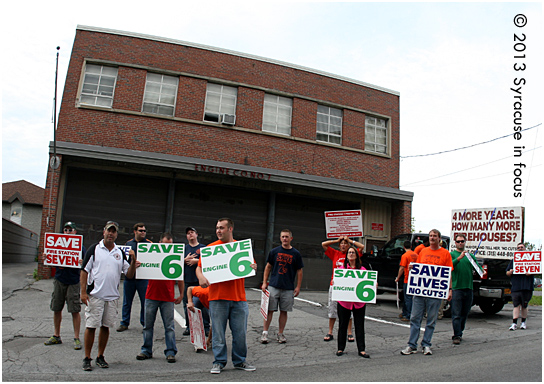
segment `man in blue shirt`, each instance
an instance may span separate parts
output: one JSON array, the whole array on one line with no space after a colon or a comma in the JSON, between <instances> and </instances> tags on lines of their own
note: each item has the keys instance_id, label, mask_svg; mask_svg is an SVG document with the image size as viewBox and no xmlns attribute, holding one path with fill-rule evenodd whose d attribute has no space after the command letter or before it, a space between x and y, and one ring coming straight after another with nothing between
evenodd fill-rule
<instances>
[{"instance_id":1,"label":"man in blue shirt","mask_svg":"<svg viewBox=\"0 0 544 384\"><path fill-rule=\"evenodd\" d=\"M200 257L200 249L206 246L198 242L198 233L196 229L192 227L186 227L186 235L188 243L185 247L185 256L184 279L185 289L184 287L183 305L185 317L185 324L186 328L183 334L186 336L190 334L190 330L187 313L187 291L189 287L199 285L198 279L196 275L196 270L198 266L198 261ZM203 318L205 329L209 331L209 317L203 313Z\"/></svg>"}]
</instances>

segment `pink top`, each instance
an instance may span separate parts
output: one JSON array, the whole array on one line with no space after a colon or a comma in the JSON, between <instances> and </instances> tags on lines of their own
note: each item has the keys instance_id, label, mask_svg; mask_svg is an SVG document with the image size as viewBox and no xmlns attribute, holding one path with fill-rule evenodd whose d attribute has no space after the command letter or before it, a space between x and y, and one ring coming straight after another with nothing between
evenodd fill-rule
<instances>
[{"instance_id":1,"label":"pink top","mask_svg":"<svg viewBox=\"0 0 544 384\"><path fill-rule=\"evenodd\" d=\"M349 310L358 309L363 308L364 307L366 303L356 302L352 302L338 301L339 304L343 307ZM348 261L347 268L348 269L354 269L350 267L349 262ZM361 266L360 270L365 270L367 269L363 266ZM339 268L343 269L343 266Z\"/></svg>"}]
</instances>

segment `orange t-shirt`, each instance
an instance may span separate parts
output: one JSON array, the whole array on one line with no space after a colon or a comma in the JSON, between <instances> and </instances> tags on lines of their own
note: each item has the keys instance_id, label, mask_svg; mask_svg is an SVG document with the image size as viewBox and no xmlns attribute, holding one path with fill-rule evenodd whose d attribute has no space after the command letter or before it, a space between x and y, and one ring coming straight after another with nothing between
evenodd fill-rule
<instances>
[{"instance_id":1,"label":"orange t-shirt","mask_svg":"<svg viewBox=\"0 0 544 384\"><path fill-rule=\"evenodd\" d=\"M429 247L425 247L419 254L417 259L417 263L428 264L432 265L449 266L453 271L453 267L452 258L450 252L444 248L441 247L437 250L433 250Z\"/></svg>"},{"instance_id":2,"label":"orange t-shirt","mask_svg":"<svg viewBox=\"0 0 544 384\"><path fill-rule=\"evenodd\" d=\"M245 286L245 279L243 278L222 282L210 284L209 289L209 296L208 294L209 301L219 300L238 301L246 301ZM222 241L218 240L214 242L207 245L212 246L226 243ZM201 267L201 262L202 258L200 258L198 264L199 267Z\"/></svg>"},{"instance_id":3,"label":"orange t-shirt","mask_svg":"<svg viewBox=\"0 0 544 384\"><path fill-rule=\"evenodd\" d=\"M198 298L200 301L204 306L205 307L209 309L209 287L207 288L203 288L199 286L195 286L192 290L192 295Z\"/></svg>"},{"instance_id":4,"label":"orange t-shirt","mask_svg":"<svg viewBox=\"0 0 544 384\"><path fill-rule=\"evenodd\" d=\"M421 250L425 248L425 245L423 244L421 244L417 246L414 250L415 253L419 255L419 254L421 251Z\"/></svg>"},{"instance_id":5,"label":"orange t-shirt","mask_svg":"<svg viewBox=\"0 0 544 384\"><path fill-rule=\"evenodd\" d=\"M409 250L404 253L401 258L400 265L400 266L404 267L404 283L408 282L409 269L408 267L411 262L416 262L418 257L418 255L413 251Z\"/></svg>"}]
</instances>

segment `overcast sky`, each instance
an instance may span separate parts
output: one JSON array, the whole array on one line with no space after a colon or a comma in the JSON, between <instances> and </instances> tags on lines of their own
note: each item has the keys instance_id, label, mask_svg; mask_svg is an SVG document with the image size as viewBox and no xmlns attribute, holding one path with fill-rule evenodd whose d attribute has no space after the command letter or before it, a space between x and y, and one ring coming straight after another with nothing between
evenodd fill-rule
<instances>
[{"instance_id":1,"label":"overcast sky","mask_svg":"<svg viewBox=\"0 0 544 384\"><path fill-rule=\"evenodd\" d=\"M525 206L526 210L525 240L542 244L542 189L543 185L542 148L543 72L542 3L336 3L163 1L159 3L98 1L90 2L61 1L9 3L3 6L2 35L3 45L2 78L2 182L25 179L44 188L48 161L48 146L53 137L52 119L56 48L60 45L58 106L61 99L72 44L77 24L146 34L208 45L279 60L340 75L400 92L401 118L401 156L421 155L456 149L507 136L489 143L440 155L401 158L400 189L415 192L412 208L416 229L426 231L435 227L449 235L451 209ZM525 130L520 141L513 139L514 85L515 78L522 79L522 126ZM524 163L521 178L522 197L514 198L514 164ZM526 15L527 23L523 28L513 24L517 14ZM514 146L525 146L521 158L514 158ZM514 50L514 34L524 41ZM524 71L514 71L514 63L527 66ZM513 58L525 54L525 58Z\"/></svg>"}]
</instances>

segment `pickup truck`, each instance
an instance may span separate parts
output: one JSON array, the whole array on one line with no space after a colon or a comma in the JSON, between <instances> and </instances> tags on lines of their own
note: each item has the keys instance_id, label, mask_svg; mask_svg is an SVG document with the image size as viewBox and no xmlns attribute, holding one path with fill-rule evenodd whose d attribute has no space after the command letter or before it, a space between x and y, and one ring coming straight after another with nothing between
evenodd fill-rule
<instances>
[{"instance_id":1,"label":"pickup truck","mask_svg":"<svg viewBox=\"0 0 544 384\"><path fill-rule=\"evenodd\" d=\"M485 314L496 314L503 308L504 304L511 300L511 289L510 278L506 276L506 270L509 260L481 258L477 256L478 263L482 266L485 273L482 278L473 270L473 305L478 305ZM376 247L363 255L363 260L373 270L378 271L378 294L385 291L396 292L396 286L395 279L398 273L401 256L404 252L403 244L407 240L411 241L413 250L429 234L423 233L411 233L398 235L385 244L381 250ZM450 249L450 237L442 236L443 248ZM449 302L444 309L445 316L450 316ZM399 283L399 290L402 296L403 284Z\"/></svg>"}]
</instances>

